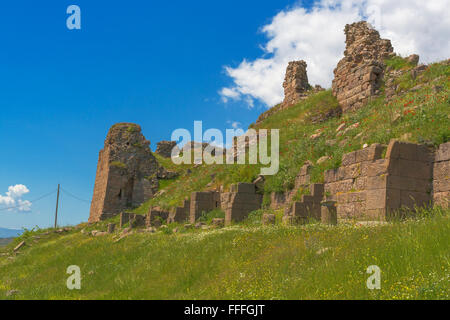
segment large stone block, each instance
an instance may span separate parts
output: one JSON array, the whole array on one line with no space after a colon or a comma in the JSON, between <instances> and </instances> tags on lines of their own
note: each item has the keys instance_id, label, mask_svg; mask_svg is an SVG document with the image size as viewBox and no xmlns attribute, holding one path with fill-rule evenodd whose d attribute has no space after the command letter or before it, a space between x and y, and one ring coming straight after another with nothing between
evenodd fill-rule
<instances>
[{"instance_id":1,"label":"large stone block","mask_svg":"<svg viewBox=\"0 0 450 320\"><path fill-rule=\"evenodd\" d=\"M432 164L428 162L423 162L401 159L393 159L389 162L388 173L391 175L407 177L428 180L432 179Z\"/></svg>"},{"instance_id":2,"label":"large stone block","mask_svg":"<svg viewBox=\"0 0 450 320\"><path fill-rule=\"evenodd\" d=\"M396 189L410 191L420 192L427 193L431 193L432 189L432 185L429 179L423 180L425 179L420 179L402 176L389 175L387 178L387 182L386 184L387 188L392 189Z\"/></svg>"},{"instance_id":3,"label":"large stone block","mask_svg":"<svg viewBox=\"0 0 450 320\"><path fill-rule=\"evenodd\" d=\"M435 161L446 161L450 160L450 142L446 142L448 143L441 144L438 149L436 153L436 156Z\"/></svg>"},{"instance_id":4,"label":"large stone block","mask_svg":"<svg viewBox=\"0 0 450 320\"><path fill-rule=\"evenodd\" d=\"M254 194L255 192L255 188L254 184L248 183L238 183L230 186L230 192L237 193L247 193Z\"/></svg>"},{"instance_id":5,"label":"large stone block","mask_svg":"<svg viewBox=\"0 0 450 320\"><path fill-rule=\"evenodd\" d=\"M367 190L366 193L367 200L366 201L366 208L369 209L384 209L386 206L386 189L375 189L371 190Z\"/></svg>"},{"instance_id":6,"label":"large stone block","mask_svg":"<svg viewBox=\"0 0 450 320\"><path fill-rule=\"evenodd\" d=\"M422 207L430 205L432 199L431 195L427 193L417 192L402 190L401 193L401 207L405 207L410 209L414 209L417 207Z\"/></svg>"},{"instance_id":7,"label":"large stone block","mask_svg":"<svg viewBox=\"0 0 450 320\"><path fill-rule=\"evenodd\" d=\"M343 155L342 160L342 166L348 166L353 164L356 163L356 155L357 151L349 153Z\"/></svg>"},{"instance_id":8,"label":"large stone block","mask_svg":"<svg viewBox=\"0 0 450 320\"><path fill-rule=\"evenodd\" d=\"M434 165L434 171L433 175L435 180L441 180L450 179L450 161L444 161L442 162L436 162Z\"/></svg>"}]
</instances>

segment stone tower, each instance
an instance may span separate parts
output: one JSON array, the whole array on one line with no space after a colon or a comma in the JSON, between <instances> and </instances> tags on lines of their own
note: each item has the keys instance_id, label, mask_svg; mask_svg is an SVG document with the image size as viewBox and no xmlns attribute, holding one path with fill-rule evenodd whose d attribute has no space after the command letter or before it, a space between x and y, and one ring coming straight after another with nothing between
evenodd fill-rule
<instances>
[{"instance_id":1,"label":"stone tower","mask_svg":"<svg viewBox=\"0 0 450 320\"><path fill-rule=\"evenodd\" d=\"M285 79L283 84L285 97L282 104L283 108L296 104L306 97L306 91L310 89L306 70L307 66L306 62L302 60L296 61L289 62L286 72Z\"/></svg>"},{"instance_id":2,"label":"stone tower","mask_svg":"<svg viewBox=\"0 0 450 320\"><path fill-rule=\"evenodd\" d=\"M89 222L95 222L108 218L117 214L127 208L138 206L155 194L158 189L158 173L161 169L158 164L149 147L150 142L142 135L140 126L135 124L127 123L120 123L111 127L106 138L104 145L104 149L100 151L97 169L93 198L91 205Z\"/></svg>"},{"instance_id":3,"label":"stone tower","mask_svg":"<svg viewBox=\"0 0 450 320\"><path fill-rule=\"evenodd\" d=\"M385 66L384 59L394 55L392 46L390 40L381 39L378 31L365 21L355 23L345 26L346 42L346 49L344 53L344 58L340 60L334 72L335 77L332 83L332 90L344 112L357 110L365 104L371 96L378 94L379 89L383 78Z\"/></svg>"}]
</instances>

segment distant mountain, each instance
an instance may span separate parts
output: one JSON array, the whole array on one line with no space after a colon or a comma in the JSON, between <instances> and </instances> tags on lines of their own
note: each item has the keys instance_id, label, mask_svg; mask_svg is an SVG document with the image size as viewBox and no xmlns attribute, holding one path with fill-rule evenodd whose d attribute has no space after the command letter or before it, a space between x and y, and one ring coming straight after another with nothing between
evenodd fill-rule
<instances>
[{"instance_id":1,"label":"distant mountain","mask_svg":"<svg viewBox=\"0 0 450 320\"><path fill-rule=\"evenodd\" d=\"M22 232L22 230L18 230L2 228L0 226L0 238L10 238L19 236Z\"/></svg>"}]
</instances>

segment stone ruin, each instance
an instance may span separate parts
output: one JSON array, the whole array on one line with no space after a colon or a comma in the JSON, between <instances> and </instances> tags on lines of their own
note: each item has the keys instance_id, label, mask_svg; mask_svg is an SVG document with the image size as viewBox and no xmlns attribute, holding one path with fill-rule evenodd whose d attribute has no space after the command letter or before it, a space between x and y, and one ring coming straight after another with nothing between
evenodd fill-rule
<instances>
[{"instance_id":1,"label":"stone ruin","mask_svg":"<svg viewBox=\"0 0 450 320\"><path fill-rule=\"evenodd\" d=\"M196 220L201 217L202 213L206 213L218 208L220 208L220 193L216 191L208 191L206 192L194 192L191 194L190 209L189 219L191 223L195 223Z\"/></svg>"},{"instance_id":2,"label":"stone ruin","mask_svg":"<svg viewBox=\"0 0 450 320\"><path fill-rule=\"evenodd\" d=\"M334 72L335 77L332 83L332 90L344 112L357 110L366 104L370 97L378 94L381 86L385 68L384 59L395 55L390 40L381 39L378 31L365 21L351 24L345 26L346 42L346 49L344 52L344 58L340 60Z\"/></svg>"},{"instance_id":3,"label":"stone ruin","mask_svg":"<svg viewBox=\"0 0 450 320\"><path fill-rule=\"evenodd\" d=\"M325 90L319 85L315 85L313 88L308 82L308 78L306 69L307 65L303 59L299 61L293 61L289 62L286 70L284 84L283 82L284 94L284 99L282 103L269 109L261 114L256 121L256 124L258 124L278 111L283 110L292 106L307 98L310 95Z\"/></svg>"},{"instance_id":4,"label":"stone ruin","mask_svg":"<svg viewBox=\"0 0 450 320\"><path fill-rule=\"evenodd\" d=\"M100 150L93 196L90 212L89 222L94 222L106 219L118 214L124 210L131 207L137 207L150 198L158 191L158 176L167 176L165 169L159 166L149 147L150 142L142 135L140 126L132 123L120 123L111 127L106 138L103 150Z\"/></svg>"},{"instance_id":5,"label":"stone ruin","mask_svg":"<svg viewBox=\"0 0 450 320\"><path fill-rule=\"evenodd\" d=\"M296 104L307 97L307 92L311 87L308 82L307 71L306 72L307 65L305 61L301 60L299 61L295 61L289 62L286 71L284 83L283 84L285 98L282 104L282 109Z\"/></svg>"},{"instance_id":6,"label":"stone ruin","mask_svg":"<svg viewBox=\"0 0 450 320\"><path fill-rule=\"evenodd\" d=\"M260 209L262 204L262 195L256 193L256 188L254 184L250 183L240 183L231 185L230 192L224 193L221 194L221 207L225 212L225 225L229 225L233 222L239 222L247 218L248 214L253 211Z\"/></svg>"},{"instance_id":7,"label":"stone ruin","mask_svg":"<svg viewBox=\"0 0 450 320\"><path fill-rule=\"evenodd\" d=\"M166 158L170 158L172 153L172 151L175 147L176 148L175 151L179 150L178 149L176 141L162 141L157 143L157 148L155 152L155 153L160 155L161 156Z\"/></svg>"},{"instance_id":8,"label":"stone ruin","mask_svg":"<svg viewBox=\"0 0 450 320\"><path fill-rule=\"evenodd\" d=\"M272 198L277 201L271 204L272 208L278 209L285 206L285 215L282 220L287 224L301 223L309 219L323 220L324 210L324 203L329 202L334 203L338 220L354 219L359 220L380 220L385 221L397 216L401 216L408 210L435 205L449 208L450 190L450 142L441 145L435 153L425 145L403 142L392 140L389 145L374 144L369 147L343 155L341 168L324 171L324 184L309 184L309 191L310 195L302 195L301 201L292 201L292 194L310 183L310 164L303 166L296 180L296 186L293 191L285 193L272 193Z\"/></svg>"}]
</instances>

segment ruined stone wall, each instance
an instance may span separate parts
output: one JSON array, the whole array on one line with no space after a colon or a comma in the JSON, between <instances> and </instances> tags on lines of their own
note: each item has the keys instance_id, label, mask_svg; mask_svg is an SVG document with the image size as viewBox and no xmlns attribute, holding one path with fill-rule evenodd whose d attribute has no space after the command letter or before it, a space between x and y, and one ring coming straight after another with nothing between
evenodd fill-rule
<instances>
[{"instance_id":1,"label":"ruined stone wall","mask_svg":"<svg viewBox=\"0 0 450 320\"><path fill-rule=\"evenodd\" d=\"M343 155L341 167L334 169L325 171L324 177L325 187L325 196L329 199L337 201L337 214L340 219L355 218L377 218L373 216L373 210L384 206L384 201L374 201L380 189L385 190L385 184L379 181L386 172L386 162L382 157L382 153L386 147L379 144L373 144L370 147Z\"/></svg>"},{"instance_id":2,"label":"ruined stone wall","mask_svg":"<svg viewBox=\"0 0 450 320\"><path fill-rule=\"evenodd\" d=\"M190 201L188 200L184 200L183 205L182 207L176 207L171 209L169 213L167 221L168 223L172 223L176 222L181 223L186 222L189 218L190 220Z\"/></svg>"},{"instance_id":3,"label":"ruined stone wall","mask_svg":"<svg viewBox=\"0 0 450 320\"><path fill-rule=\"evenodd\" d=\"M379 33L365 21L351 24L345 26L346 42L346 49L344 53L344 58L340 60L334 72L335 77L332 83L332 90L344 112L353 111L359 109L367 102L369 98L377 94L381 85L385 68L384 59L393 55L393 49L390 40L381 39Z\"/></svg>"},{"instance_id":4,"label":"ruined stone wall","mask_svg":"<svg viewBox=\"0 0 450 320\"><path fill-rule=\"evenodd\" d=\"M202 213L206 213L215 209L220 208L220 193L215 191L210 191L206 192L194 192L191 194L190 207L190 213L189 215L191 223L195 223L196 220L201 217Z\"/></svg>"},{"instance_id":5,"label":"ruined stone wall","mask_svg":"<svg viewBox=\"0 0 450 320\"><path fill-rule=\"evenodd\" d=\"M307 66L306 62L302 60L296 61L289 62L286 71L284 83L283 84L285 98L282 104L282 109L298 103L303 99L307 97L306 91L310 89L306 70Z\"/></svg>"},{"instance_id":6,"label":"ruined stone wall","mask_svg":"<svg viewBox=\"0 0 450 320\"><path fill-rule=\"evenodd\" d=\"M385 211L382 211L388 218L397 211L404 208L411 209L431 205L432 201L432 187L434 154L427 146L411 143L396 141L391 141L386 154L386 161L388 161L386 183L386 200Z\"/></svg>"},{"instance_id":7,"label":"ruined stone wall","mask_svg":"<svg viewBox=\"0 0 450 320\"><path fill-rule=\"evenodd\" d=\"M441 145L436 153L434 164L433 175L433 199L435 204L442 207L446 208L450 207L450 142Z\"/></svg>"},{"instance_id":8,"label":"ruined stone wall","mask_svg":"<svg viewBox=\"0 0 450 320\"><path fill-rule=\"evenodd\" d=\"M324 184L311 184L309 187L310 195L301 195L301 200L293 202L292 206L284 214L296 218L296 223L301 223L306 221L312 218L320 221L321 217L321 201L323 200L324 192Z\"/></svg>"},{"instance_id":9,"label":"ruined stone wall","mask_svg":"<svg viewBox=\"0 0 450 320\"><path fill-rule=\"evenodd\" d=\"M433 153L424 145L395 141L390 141L384 160L382 156L385 146L376 144L364 149L349 153L343 156L341 168L325 171L325 196L337 201L337 214L340 219L385 220L399 213L405 208L412 209L425 206L431 203L432 179L432 169Z\"/></svg>"},{"instance_id":10,"label":"ruined stone wall","mask_svg":"<svg viewBox=\"0 0 450 320\"><path fill-rule=\"evenodd\" d=\"M260 209L262 204L262 195L256 193L255 185L250 183L239 183L231 186L230 192L224 193L221 194L221 207L225 212L225 224L229 225L233 222L239 222L243 220L247 217L250 212Z\"/></svg>"},{"instance_id":11,"label":"ruined stone wall","mask_svg":"<svg viewBox=\"0 0 450 320\"><path fill-rule=\"evenodd\" d=\"M129 123L121 123L113 126L109 131L104 145L104 149L100 151L89 221L94 222L108 218L119 213L127 208L138 206L155 194L158 188L158 183L157 176L160 168L149 147L150 142L142 135L140 126Z\"/></svg>"}]
</instances>

